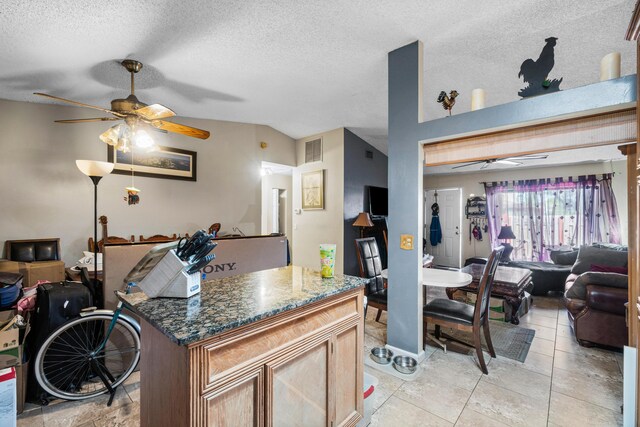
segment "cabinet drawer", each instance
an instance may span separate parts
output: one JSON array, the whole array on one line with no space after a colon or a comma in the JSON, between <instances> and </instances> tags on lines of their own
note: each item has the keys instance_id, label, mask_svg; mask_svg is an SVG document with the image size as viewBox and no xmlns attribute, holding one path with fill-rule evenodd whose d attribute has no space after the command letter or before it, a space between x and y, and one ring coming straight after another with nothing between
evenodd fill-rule
<instances>
[{"instance_id":1,"label":"cabinet drawer","mask_svg":"<svg viewBox=\"0 0 640 427\"><path fill-rule=\"evenodd\" d=\"M240 369L252 369L264 363L266 358L292 343L310 336L321 330L327 329L339 322L358 317L358 298L361 298L361 291L330 302L295 310L286 318L271 322L270 319L265 319L262 327L256 327L254 323L251 329L239 334L225 337L218 342L204 345L202 354L204 365L203 392L215 385L218 385Z\"/></svg>"}]
</instances>

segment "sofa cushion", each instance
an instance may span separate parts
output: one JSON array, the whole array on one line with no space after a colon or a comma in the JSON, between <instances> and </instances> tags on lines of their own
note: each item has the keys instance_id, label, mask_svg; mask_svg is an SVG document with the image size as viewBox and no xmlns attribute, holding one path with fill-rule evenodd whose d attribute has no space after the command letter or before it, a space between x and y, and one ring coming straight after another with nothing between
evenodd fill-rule
<instances>
[{"instance_id":1,"label":"sofa cushion","mask_svg":"<svg viewBox=\"0 0 640 427\"><path fill-rule=\"evenodd\" d=\"M568 279L565 294L565 298L586 300L587 296L587 285L596 285L619 288L628 288L628 276L616 273L590 272L581 273L569 286L570 281Z\"/></svg>"},{"instance_id":2,"label":"sofa cushion","mask_svg":"<svg viewBox=\"0 0 640 427\"><path fill-rule=\"evenodd\" d=\"M557 265L573 265L576 261L578 254L578 250L573 250L569 251L550 251L550 257L553 263Z\"/></svg>"},{"instance_id":3,"label":"sofa cushion","mask_svg":"<svg viewBox=\"0 0 640 427\"><path fill-rule=\"evenodd\" d=\"M571 273L578 274L584 273L590 270L592 264L607 265L607 266L622 267L627 266L627 252L615 250L600 248L592 246L584 246L580 247L577 259L571 270Z\"/></svg>"},{"instance_id":4,"label":"sofa cushion","mask_svg":"<svg viewBox=\"0 0 640 427\"><path fill-rule=\"evenodd\" d=\"M609 243L592 243L591 247L595 247L597 248L614 250L619 251L628 251L628 246L624 245Z\"/></svg>"},{"instance_id":5,"label":"sofa cushion","mask_svg":"<svg viewBox=\"0 0 640 427\"><path fill-rule=\"evenodd\" d=\"M627 266L621 267L611 266L596 264L591 264L590 271L595 272L606 272L622 274L627 275L628 273L628 268Z\"/></svg>"}]
</instances>

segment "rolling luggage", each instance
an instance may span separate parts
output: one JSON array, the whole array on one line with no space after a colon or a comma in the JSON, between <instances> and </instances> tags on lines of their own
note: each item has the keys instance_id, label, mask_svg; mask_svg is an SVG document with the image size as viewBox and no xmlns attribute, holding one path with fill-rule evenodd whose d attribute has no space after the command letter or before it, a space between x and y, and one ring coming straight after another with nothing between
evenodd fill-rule
<instances>
[{"instance_id":1,"label":"rolling luggage","mask_svg":"<svg viewBox=\"0 0 640 427\"><path fill-rule=\"evenodd\" d=\"M91 294L89 290L85 285L75 282L46 283L38 287L37 294L36 310L33 316L31 333L29 335L28 356L35 361L35 356L46 339L59 327L68 321L79 316L81 310L93 305ZM39 385L35 376L35 363L31 363L28 384L28 400L35 401L39 403L46 401L46 393Z\"/></svg>"}]
</instances>

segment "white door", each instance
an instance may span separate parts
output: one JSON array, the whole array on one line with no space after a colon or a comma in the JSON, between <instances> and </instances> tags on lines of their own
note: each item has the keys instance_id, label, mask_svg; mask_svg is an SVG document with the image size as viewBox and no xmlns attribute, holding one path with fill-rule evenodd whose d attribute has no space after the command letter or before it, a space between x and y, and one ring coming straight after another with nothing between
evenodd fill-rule
<instances>
[{"instance_id":1,"label":"white door","mask_svg":"<svg viewBox=\"0 0 640 427\"><path fill-rule=\"evenodd\" d=\"M462 193L460 188L455 189L437 190L425 190L424 227L424 236L427 241L426 249L428 253L434 256L434 265L440 265L450 267L461 268L461 231L462 209ZM439 209L439 218L442 234L442 238L440 243L434 246L431 245L430 227L433 219L431 206L436 202L436 192Z\"/></svg>"}]
</instances>

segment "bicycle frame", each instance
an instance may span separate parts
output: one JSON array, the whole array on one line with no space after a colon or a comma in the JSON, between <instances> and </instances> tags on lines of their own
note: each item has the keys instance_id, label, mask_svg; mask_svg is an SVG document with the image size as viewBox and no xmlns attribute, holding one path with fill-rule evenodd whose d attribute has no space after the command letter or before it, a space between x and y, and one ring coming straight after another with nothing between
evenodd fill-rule
<instances>
[{"instance_id":1,"label":"bicycle frame","mask_svg":"<svg viewBox=\"0 0 640 427\"><path fill-rule=\"evenodd\" d=\"M93 310L88 312L84 312L79 315L82 317L86 317L95 314L103 314L111 316L113 317L102 340L98 346L91 352L91 363L94 367L94 371L101 379L111 395L107 405L110 406L115 395L115 389L112 388L110 381L115 381L108 371L103 371L98 365L93 358L100 353L104 349L115 326L119 318L121 317L127 322L140 334L140 325L136 320L126 314L122 314L122 311L125 307L123 302L119 301L115 311L103 309L99 310ZM134 282L127 283L126 294L131 294L131 288L136 286ZM110 378L105 377L105 373Z\"/></svg>"},{"instance_id":2,"label":"bicycle frame","mask_svg":"<svg viewBox=\"0 0 640 427\"><path fill-rule=\"evenodd\" d=\"M116 324L119 317L121 317L133 326L139 334L140 332L140 326L137 321L129 316L121 314L122 310L125 308L123 302L119 301L115 311L107 310L95 310L88 313L82 313L80 317L84 317L90 314L95 314L93 313L112 315L112 319L103 340L92 353L92 357L103 350ZM133 282L127 283L126 294L130 294L132 288L137 285Z\"/></svg>"}]
</instances>

